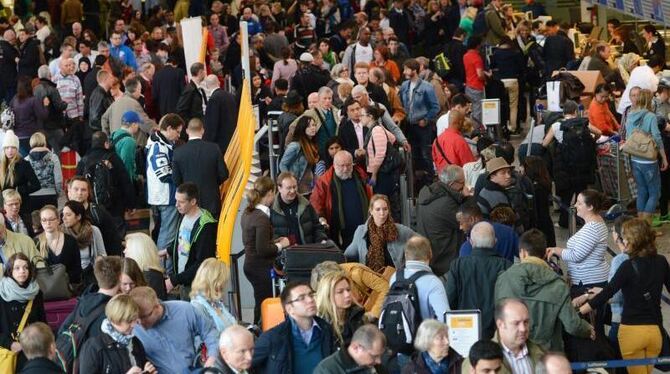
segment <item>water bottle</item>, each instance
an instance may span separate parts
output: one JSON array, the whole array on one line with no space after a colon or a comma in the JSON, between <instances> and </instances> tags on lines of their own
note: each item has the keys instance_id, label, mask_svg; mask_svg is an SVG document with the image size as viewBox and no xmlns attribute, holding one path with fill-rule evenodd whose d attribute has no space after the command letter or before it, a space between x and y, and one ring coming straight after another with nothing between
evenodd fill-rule
<instances>
[{"instance_id":1,"label":"water bottle","mask_svg":"<svg viewBox=\"0 0 670 374\"><path fill-rule=\"evenodd\" d=\"M583 117L584 113L584 106L580 103L578 106L578 115L580 118Z\"/></svg>"}]
</instances>

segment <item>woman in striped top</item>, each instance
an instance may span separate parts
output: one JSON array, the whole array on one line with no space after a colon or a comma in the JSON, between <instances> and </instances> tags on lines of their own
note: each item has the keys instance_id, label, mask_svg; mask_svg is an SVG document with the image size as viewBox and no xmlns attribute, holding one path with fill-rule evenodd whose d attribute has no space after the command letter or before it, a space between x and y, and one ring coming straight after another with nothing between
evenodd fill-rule
<instances>
[{"instance_id":1,"label":"woman in striped top","mask_svg":"<svg viewBox=\"0 0 670 374\"><path fill-rule=\"evenodd\" d=\"M607 247L608 228L599 213L603 200L602 193L588 188L580 193L575 204L578 216L584 220L584 226L567 241L567 248L549 248L550 256L554 254L559 256L567 265L569 277L571 281L571 296L575 297L585 293L591 287L602 287L608 282L609 264L605 258ZM604 333L604 326L605 305L597 311L595 327L597 333Z\"/></svg>"}]
</instances>

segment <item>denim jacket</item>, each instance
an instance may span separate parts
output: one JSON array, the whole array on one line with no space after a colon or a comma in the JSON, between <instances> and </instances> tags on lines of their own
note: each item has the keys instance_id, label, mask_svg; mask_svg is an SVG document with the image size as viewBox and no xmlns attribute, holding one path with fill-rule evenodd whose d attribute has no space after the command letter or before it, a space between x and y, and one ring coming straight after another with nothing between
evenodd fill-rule
<instances>
[{"instance_id":1,"label":"denim jacket","mask_svg":"<svg viewBox=\"0 0 670 374\"><path fill-rule=\"evenodd\" d=\"M301 180L307 168L308 164L307 160L298 141L294 141L288 144L282 157L279 164L280 172L290 171L295 175L298 180Z\"/></svg>"},{"instance_id":2,"label":"denim jacket","mask_svg":"<svg viewBox=\"0 0 670 374\"><path fill-rule=\"evenodd\" d=\"M410 105L410 81L408 80L402 83L400 90L400 96L403 106L407 112L407 117L410 124L417 124L421 119L434 120L439 112L440 108L433 86L429 83L423 80L420 80L414 89L414 97L411 108Z\"/></svg>"}]
</instances>

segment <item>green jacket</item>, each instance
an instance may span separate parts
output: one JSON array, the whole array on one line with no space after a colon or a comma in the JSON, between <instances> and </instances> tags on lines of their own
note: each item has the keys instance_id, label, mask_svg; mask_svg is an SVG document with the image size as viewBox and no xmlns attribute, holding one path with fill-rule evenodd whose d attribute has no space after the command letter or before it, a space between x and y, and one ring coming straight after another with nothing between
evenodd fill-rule
<instances>
[{"instance_id":1,"label":"green jacket","mask_svg":"<svg viewBox=\"0 0 670 374\"><path fill-rule=\"evenodd\" d=\"M540 362L542 357L546 352L537 344L533 342L529 339L526 343L531 361L532 367L532 372L535 372L536 367L538 362ZM461 374L472 374L469 358L466 358L462 366ZM503 360L503 364L500 371L496 374L512 374L511 368L509 364L506 360ZM499 344L498 334L491 340Z\"/></svg>"},{"instance_id":2,"label":"green jacket","mask_svg":"<svg viewBox=\"0 0 670 374\"><path fill-rule=\"evenodd\" d=\"M120 128L112 133L110 141L112 143L117 154L122 161L127 171L131 181L135 182L137 178L136 163L136 150L137 144L134 138L127 130Z\"/></svg>"},{"instance_id":3,"label":"green jacket","mask_svg":"<svg viewBox=\"0 0 670 374\"><path fill-rule=\"evenodd\" d=\"M579 316L571 304L571 300L568 286L561 277L557 274L542 260L536 257L529 256L520 263L514 265L498 277L495 288L495 301L511 297L523 299L529 308L530 316L530 339L550 351L563 351L562 329L564 329L571 335L584 338L590 336L591 326Z\"/></svg>"}]
</instances>

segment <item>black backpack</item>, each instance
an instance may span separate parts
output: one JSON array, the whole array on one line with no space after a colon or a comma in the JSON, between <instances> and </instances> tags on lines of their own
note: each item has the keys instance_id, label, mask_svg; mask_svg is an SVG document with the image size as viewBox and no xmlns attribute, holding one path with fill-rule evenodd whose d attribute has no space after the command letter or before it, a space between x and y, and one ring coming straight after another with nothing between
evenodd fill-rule
<instances>
[{"instance_id":1,"label":"black backpack","mask_svg":"<svg viewBox=\"0 0 670 374\"><path fill-rule=\"evenodd\" d=\"M394 283L390 287L385 299L379 320L379 329L383 332L386 337L389 348L395 353L397 352L409 355L413 352L413 341L419 326L422 320L417 289L415 282L421 277L431 273L425 270L417 272L408 278L404 278L404 269L399 269L396 273L396 278Z\"/></svg>"},{"instance_id":2,"label":"black backpack","mask_svg":"<svg viewBox=\"0 0 670 374\"><path fill-rule=\"evenodd\" d=\"M562 142L557 144L555 149L554 164L554 178L557 190L564 190L568 188L572 185L582 185L593 184L595 180L594 176L597 163L596 156L597 155L595 142L589 131L588 123L588 119L584 118L577 118L561 121L560 129L563 133L563 138Z\"/></svg>"},{"instance_id":3,"label":"black backpack","mask_svg":"<svg viewBox=\"0 0 670 374\"><path fill-rule=\"evenodd\" d=\"M104 313L106 304L101 304L84 316L79 316L77 308L73 313L76 313L74 318L70 325L62 329L56 340L56 355L55 362L60 365L67 374L77 374L79 370L78 356L82 346L89 336L89 331L94 322Z\"/></svg>"},{"instance_id":4,"label":"black backpack","mask_svg":"<svg viewBox=\"0 0 670 374\"><path fill-rule=\"evenodd\" d=\"M110 162L111 154L98 161L88 166L85 171L85 176L91 185L93 192L92 197L94 202L99 205L110 208L112 203L113 189L114 187L111 172L112 167Z\"/></svg>"}]
</instances>

